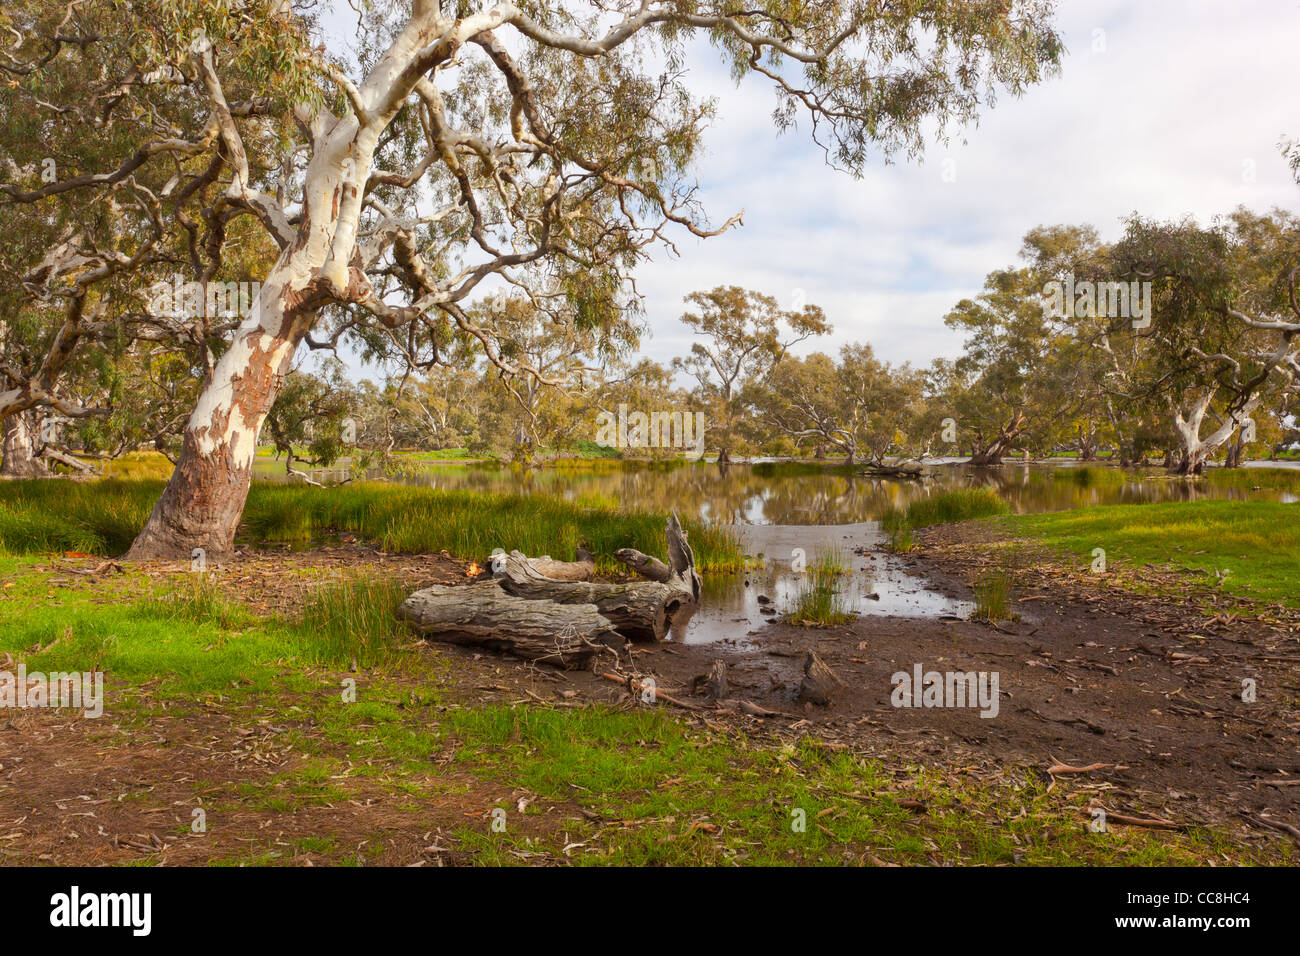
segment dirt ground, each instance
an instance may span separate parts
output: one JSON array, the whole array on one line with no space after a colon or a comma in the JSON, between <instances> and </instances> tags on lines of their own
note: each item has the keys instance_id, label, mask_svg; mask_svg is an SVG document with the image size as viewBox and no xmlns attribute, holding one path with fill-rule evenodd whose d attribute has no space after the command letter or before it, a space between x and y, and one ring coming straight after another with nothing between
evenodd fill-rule
<instances>
[{"instance_id":1,"label":"dirt ground","mask_svg":"<svg viewBox=\"0 0 1300 956\"><path fill-rule=\"evenodd\" d=\"M640 644L623 661L603 663L593 672L564 672L449 646L431 646L422 652L450 659L451 693L467 702L516 701L563 706L629 701L628 689L602 674L653 676L660 692L697 710L679 710L683 719L720 727L738 723L757 736L811 733L901 759L954 766L1095 767L1083 773L1055 772L1061 786L1088 785L1129 814L1231 828L1242 835L1300 838L1300 615L1205 592L1190 597L1181 583L1156 568L1136 572L1143 595L1041 555L1021 553L1013 574L1015 619L993 625L964 620L863 617L841 627L813 628L772 623L756 637L757 650L741 651L718 645ZM146 733L45 711L17 711L0 720L0 861L69 864L125 863L140 859L177 864L240 858L250 845L274 846L275 862L337 861L341 849L368 863L437 865L467 862L446 835L468 821L479 822L498 802L534 799L448 767L448 754L430 754L427 780L412 782L440 795L415 815L396 806L391 791L352 782L345 796L328 789L284 813L269 807L232 810L217 834L191 832L195 792L218 805L251 784L262 787L303 762L279 725L243 708L206 704L149 720ZM466 565L447 556L394 556L347 544L300 554L245 554L222 571L224 585L252 607L284 610L296 604L304 586L291 569L374 566L411 587L468 580ZM998 672L1000 696L997 717L984 719L975 708L896 708L890 703L892 673L923 670ZM988 528L953 525L924 533L907 569L953 597L971 598L970 582L989 559ZM828 707L798 702L797 696L807 652L816 651L845 683ZM720 659L727 663L729 695L779 713L767 719L715 711L698 680ZM520 819L540 833L562 834L580 810L560 803ZM1244 679L1255 681L1257 700L1241 700Z\"/></svg>"},{"instance_id":2,"label":"dirt ground","mask_svg":"<svg viewBox=\"0 0 1300 956\"><path fill-rule=\"evenodd\" d=\"M665 691L685 686L720 658L727 662L731 693L841 735L878 734L921 737L920 751L942 756L956 745L979 755L1040 766L1108 764L1085 776L1105 782L1136 811L1174 820L1224 824L1234 820L1300 837L1300 615L1204 592L1194 601L1181 583L1156 569L1142 569L1143 595L1062 566L1058 559L1022 552L1012 572L1014 609L1020 619L991 625L968 620L862 617L848 625L821 629L772 623L761 634L758 653L733 653L704 646L639 647L635 660ZM973 708L899 708L891 705L891 675L920 663L925 671L998 672L1001 700L997 717L984 718ZM970 581L988 563L987 528L951 525L923 533L921 553L907 561L908 569L952 597L971 599ZM796 701L804 661L809 650L819 653L847 685L826 708ZM1242 701L1245 679L1255 681L1255 702Z\"/></svg>"}]
</instances>

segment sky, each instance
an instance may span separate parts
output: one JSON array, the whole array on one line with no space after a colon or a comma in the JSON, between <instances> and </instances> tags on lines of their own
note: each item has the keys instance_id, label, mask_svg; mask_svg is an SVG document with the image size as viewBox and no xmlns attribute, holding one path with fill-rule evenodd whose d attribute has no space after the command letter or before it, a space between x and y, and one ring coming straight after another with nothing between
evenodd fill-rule
<instances>
[{"instance_id":1,"label":"sky","mask_svg":"<svg viewBox=\"0 0 1300 956\"><path fill-rule=\"evenodd\" d=\"M948 145L930 144L923 160L872 165L859 180L828 167L804 125L779 135L770 120L775 97L761 76L735 84L705 45L688 64L687 82L700 94L717 97L717 117L705 136L706 149L696 171L703 203L714 223L744 209L744 226L703 241L679 230L677 259L660 252L636 274L651 334L641 352L664 363L689 351L690 335L679 319L686 293L730 283L762 291L793 307L802 300L823 307L835 332L805 344L797 352L832 351L849 342L869 341L883 360L920 364L961 354L961 336L943 325L943 315L960 299L977 295L988 272L1016 263L1023 234L1035 225L1088 222L1106 239L1118 238L1125 218L1135 212L1157 220L1193 216L1203 223L1242 204L1256 211L1297 207L1300 193L1278 147L1283 136L1300 137L1300 121L1292 102L1300 72L1294 46L1300 31L1299 0L1064 0L1055 18L1067 48L1060 75L982 112L978 125L956 130Z\"/></svg>"}]
</instances>

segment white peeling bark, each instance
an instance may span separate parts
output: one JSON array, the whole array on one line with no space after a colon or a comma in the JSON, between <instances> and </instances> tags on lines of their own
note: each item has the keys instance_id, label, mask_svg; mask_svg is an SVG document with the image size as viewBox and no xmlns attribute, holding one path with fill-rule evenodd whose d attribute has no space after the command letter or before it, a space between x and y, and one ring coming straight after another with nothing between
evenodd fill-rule
<instances>
[{"instance_id":1,"label":"white peeling bark","mask_svg":"<svg viewBox=\"0 0 1300 956\"><path fill-rule=\"evenodd\" d=\"M1205 464L1223 445L1227 443L1259 404L1260 396L1254 396L1238 411L1203 439L1200 435L1204 420L1214 396L1214 390L1206 390L1199 395L1185 414L1182 408L1174 408L1174 426L1182 445L1182 454L1176 468L1179 474L1199 475L1203 472Z\"/></svg>"},{"instance_id":2,"label":"white peeling bark","mask_svg":"<svg viewBox=\"0 0 1300 956\"><path fill-rule=\"evenodd\" d=\"M9 415L0 420L0 429L3 433L0 449L3 459L0 463L0 477L11 478L29 478L46 476L48 472L44 462L38 456L37 442L39 428L36 411L31 409Z\"/></svg>"}]
</instances>

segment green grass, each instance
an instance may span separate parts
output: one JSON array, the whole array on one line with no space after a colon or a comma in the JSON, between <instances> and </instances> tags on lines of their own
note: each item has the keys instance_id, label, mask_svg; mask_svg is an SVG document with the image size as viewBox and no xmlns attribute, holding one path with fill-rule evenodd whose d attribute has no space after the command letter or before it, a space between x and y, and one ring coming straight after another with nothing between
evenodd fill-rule
<instances>
[{"instance_id":1,"label":"green grass","mask_svg":"<svg viewBox=\"0 0 1300 956\"><path fill-rule=\"evenodd\" d=\"M1081 488L1110 487L1123 484L1131 479L1126 473L1119 469L1093 465L1081 465L1083 466L1054 469L1050 475L1054 482L1071 484Z\"/></svg>"},{"instance_id":2,"label":"green grass","mask_svg":"<svg viewBox=\"0 0 1300 956\"><path fill-rule=\"evenodd\" d=\"M362 666L393 661L398 644L411 642L412 636L407 626L397 616L397 608L408 597L407 590L400 582L371 575L353 573L315 585L302 609L301 624L312 637L312 647L322 661L338 660L351 653Z\"/></svg>"},{"instance_id":3,"label":"green grass","mask_svg":"<svg viewBox=\"0 0 1300 956\"><path fill-rule=\"evenodd\" d=\"M886 539L886 548L893 553L905 554L915 550L918 546L911 526L906 520L904 516L901 520L891 517Z\"/></svg>"},{"instance_id":4,"label":"green grass","mask_svg":"<svg viewBox=\"0 0 1300 956\"><path fill-rule=\"evenodd\" d=\"M570 449L570 453L582 458L613 459L623 458L623 454L619 449L603 445L585 439L579 441Z\"/></svg>"},{"instance_id":5,"label":"green grass","mask_svg":"<svg viewBox=\"0 0 1300 956\"><path fill-rule=\"evenodd\" d=\"M334 533L349 532L393 552L448 552L457 557L482 561L496 548L571 559L580 544L595 554L602 570L623 570L611 557L618 548L630 547L663 556L665 515L624 512L606 502L589 507L549 494L511 494L424 488L363 481L336 488L254 483L237 536L248 542L308 545ZM112 556L126 551L162 490L162 482L111 479L93 482L47 480L0 483L0 553L26 554L65 550ZM721 572L741 569L745 559L738 537L724 526L685 522L700 571Z\"/></svg>"},{"instance_id":6,"label":"green grass","mask_svg":"<svg viewBox=\"0 0 1300 956\"><path fill-rule=\"evenodd\" d=\"M234 715L237 727L275 726L302 757L297 765L242 781L204 799L212 820L240 812L286 812L379 797L396 809L419 815L423 802L466 791L466 778L478 778L499 795L524 790L538 796L523 812L506 798L507 831L497 834L477 815L441 838L480 864L516 864L542 856L577 864L724 865L903 863L1188 865L1219 857L1250 861L1252 852L1217 831L1089 833L1082 807L1090 795L1058 787L1050 794L1040 774L1016 765L992 775L949 772L940 764L864 756L802 735L785 739L698 727L661 708L565 708L443 699L447 662L392 647L392 669L360 671L357 703L342 703L339 680L356 652L395 636L373 623L386 599L383 585L367 578L323 579L301 620L266 618L222 599L209 581L182 572L162 598L151 593L158 580L134 571L75 588L63 586L33 558L0 558L0 647L37 670L106 668L105 713L123 732L152 742L166 725L152 719L218 712ZM271 834L214 863L269 865L309 852L336 864L357 862L357 843L321 831L281 847ZM904 798L922 801L927 812L914 814L902 805ZM533 815L541 830L525 836L524 817ZM213 781L194 780L195 793L212 793ZM366 634L366 642L340 643L344 634ZM429 762L434 755L449 761L445 772Z\"/></svg>"},{"instance_id":7,"label":"green grass","mask_svg":"<svg viewBox=\"0 0 1300 956\"><path fill-rule=\"evenodd\" d=\"M813 560L802 576L793 606L786 612L785 621L790 624L829 626L846 623L854 617L842 593L842 580L850 571L843 553L837 549L818 549Z\"/></svg>"},{"instance_id":8,"label":"green grass","mask_svg":"<svg viewBox=\"0 0 1300 956\"><path fill-rule=\"evenodd\" d=\"M1206 470L1203 479L1206 483L1221 487L1238 489L1246 491L1258 488L1289 492L1300 496L1300 469L1284 468L1243 468L1233 469L1211 468Z\"/></svg>"},{"instance_id":9,"label":"green grass","mask_svg":"<svg viewBox=\"0 0 1300 956\"><path fill-rule=\"evenodd\" d=\"M994 623L1012 618L1012 577L1006 569L994 568L985 570L976 576L972 584L976 605L972 619L988 623Z\"/></svg>"},{"instance_id":10,"label":"green grass","mask_svg":"<svg viewBox=\"0 0 1300 956\"><path fill-rule=\"evenodd\" d=\"M1201 584L1218 585L1216 570L1229 572L1221 588L1228 592L1293 606L1300 604L1297 582L1300 565L1300 505L1258 501L1207 501L1099 506L1049 514L1015 516L1008 519L1014 528L1060 550L1077 555L1085 565L1092 563L1092 549L1103 548L1109 565L1171 565L1193 571Z\"/></svg>"},{"instance_id":11,"label":"green grass","mask_svg":"<svg viewBox=\"0 0 1300 956\"><path fill-rule=\"evenodd\" d=\"M888 534L905 526L911 529L921 528L937 524L955 522L1007 513L1010 507L993 490L985 488L967 489L963 488L937 494L911 502L905 509L891 508L882 513L879 520L882 530Z\"/></svg>"},{"instance_id":12,"label":"green grass","mask_svg":"<svg viewBox=\"0 0 1300 956\"><path fill-rule=\"evenodd\" d=\"M26 660L30 669L86 671L93 668L109 671L109 701L126 686L147 683L163 695L183 697L285 687L320 687L321 677L304 681L305 673L319 669L342 671L357 665L385 670L413 660L401 651L414 637L394 613L406 593L396 583L358 575L320 582L309 594L300 616L260 615L221 594L212 576L182 572L162 581L140 577L111 578L97 588L67 588L49 585L49 575L36 569L32 558L0 558L0 650Z\"/></svg>"},{"instance_id":13,"label":"green grass","mask_svg":"<svg viewBox=\"0 0 1300 956\"><path fill-rule=\"evenodd\" d=\"M571 861L581 865L754 865L863 863L875 859L913 865L959 860L967 864L1140 865L1191 863L1225 845L1223 837L1206 830L1175 836L1138 832L1094 834L1087 831L1081 809L1086 797L1049 794L1040 775L1014 770L992 784L945 774L936 768L894 764L823 746L809 736L785 742L756 740L739 731L718 734L698 732L664 711L591 708L564 710L496 705L451 711L444 722L449 733L467 744L457 751L457 764L476 774L509 781L550 801L576 801L608 823L565 825ZM464 827L456 837L489 864L519 863L508 850L542 848L512 835L516 810L507 804L507 832L493 834L485 824ZM900 805L902 799L921 800L928 811L919 816Z\"/></svg>"},{"instance_id":14,"label":"green grass","mask_svg":"<svg viewBox=\"0 0 1300 956\"><path fill-rule=\"evenodd\" d=\"M103 467L103 477L130 479L169 479L175 467L166 457L156 452L130 452L105 463Z\"/></svg>"}]
</instances>

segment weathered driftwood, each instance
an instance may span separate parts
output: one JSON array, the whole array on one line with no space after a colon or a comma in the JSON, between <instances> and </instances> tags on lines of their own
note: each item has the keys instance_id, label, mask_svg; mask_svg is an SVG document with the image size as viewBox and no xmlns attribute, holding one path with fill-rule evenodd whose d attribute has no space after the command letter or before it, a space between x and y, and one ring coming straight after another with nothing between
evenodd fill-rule
<instances>
[{"instance_id":1,"label":"weathered driftwood","mask_svg":"<svg viewBox=\"0 0 1300 956\"><path fill-rule=\"evenodd\" d=\"M495 581L463 586L433 586L414 593L400 606L399 615L410 622L418 632L439 641L484 648L571 669L585 667L603 647L619 647L624 642L612 623L592 604L529 600L506 593Z\"/></svg>"},{"instance_id":2,"label":"weathered driftwood","mask_svg":"<svg viewBox=\"0 0 1300 956\"><path fill-rule=\"evenodd\" d=\"M610 583L600 582L556 581L541 574L535 565L518 552L514 552L505 560L504 573L497 583L510 595L535 601L550 601L562 604L591 604L612 623L621 635L633 641L663 641L684 610L695 603L694 595L684 589L677 577L669 583L643 582L639 581Z\"/></svg>"},{"instance_id":3,"label":"weathered driftwood","mask_svg":"<svg viewBox=\"0 0 1300 956\"><path fill-rule=\"evenodd\" d=\"M728 694L727 664L720 659L715 661L706 682L706 687L710 695L716 700L727 698Z\"/></svg>"},{"instance_id":4,"label":"weathered driftwood","mask_svg":"<svg viewBox=\"0 0 1300 956\"><path fill-rule=\"evenodd\" d=\"M534 558L529 558L514 550L510 555L517 555L539 574L548 579L559 581L589 581L594 575L595 568L594 555L582 548L576 550L577 560L571 562L555 560L548 555ZM503 576L506 556L497 554L492 560L492 570L495 577Z\"/></svg>"},{"instance_id":5,"label":"weathered driftwood","mask_svg":"<svg viewBox=\"0 0 1300 956\"><path fill-rule=\"evenodd\" d=\"M804 662L804 677L800 688L799 699L822 705L828 705L836 691L847 686L816 652L808 652Z\"/></svg>"},{"instance_id":6,"label":"weathered driftwood","mask_svg":"<svg viewBox=\"0 0 1300 956\"><path fill-rule=\"evenodd\" d=\"M436 640L491 649L566 667L583 667L605 647L621 647L625 640L663 640L672 629L683 627L697 608L701 586L692 551L675 515L666 526L669 559L667 580L607 583L559 579L552 574L588 575L594 568L594 558L580 549L576 563L530 558L517 551L494 563L495 579L461 587L435 586L414 593L398 612L422 634Z\"/></svg>"},{"instance_id":7,"label":"weathered driftwood","mask_svg":"<svg viewBox=\"0 0 1300 956\"><path fill-rule=\"evenodd\" d=\"M645 554L636 549L624 548L615 552L615 557L640 575L652 581L660 583L667 583L672 576L672 569L659 559Z\"/></svg>"},{"instance_id":8,"label":"weathered driftwood","mask_svg":"<svg viewBox=\"0 0 1300 956\"><path fill-rule=\"evenodd\" d=\"M668 519L666 529L666 543L669 560L667 564L636 549L629 548L616 550L615 557L641 575L653 581L678 585L692 594L697 603L699 598L702 585L701 578L695 569L694 556L677 516L673 514Z\"/></svg>"}]
</instances>

